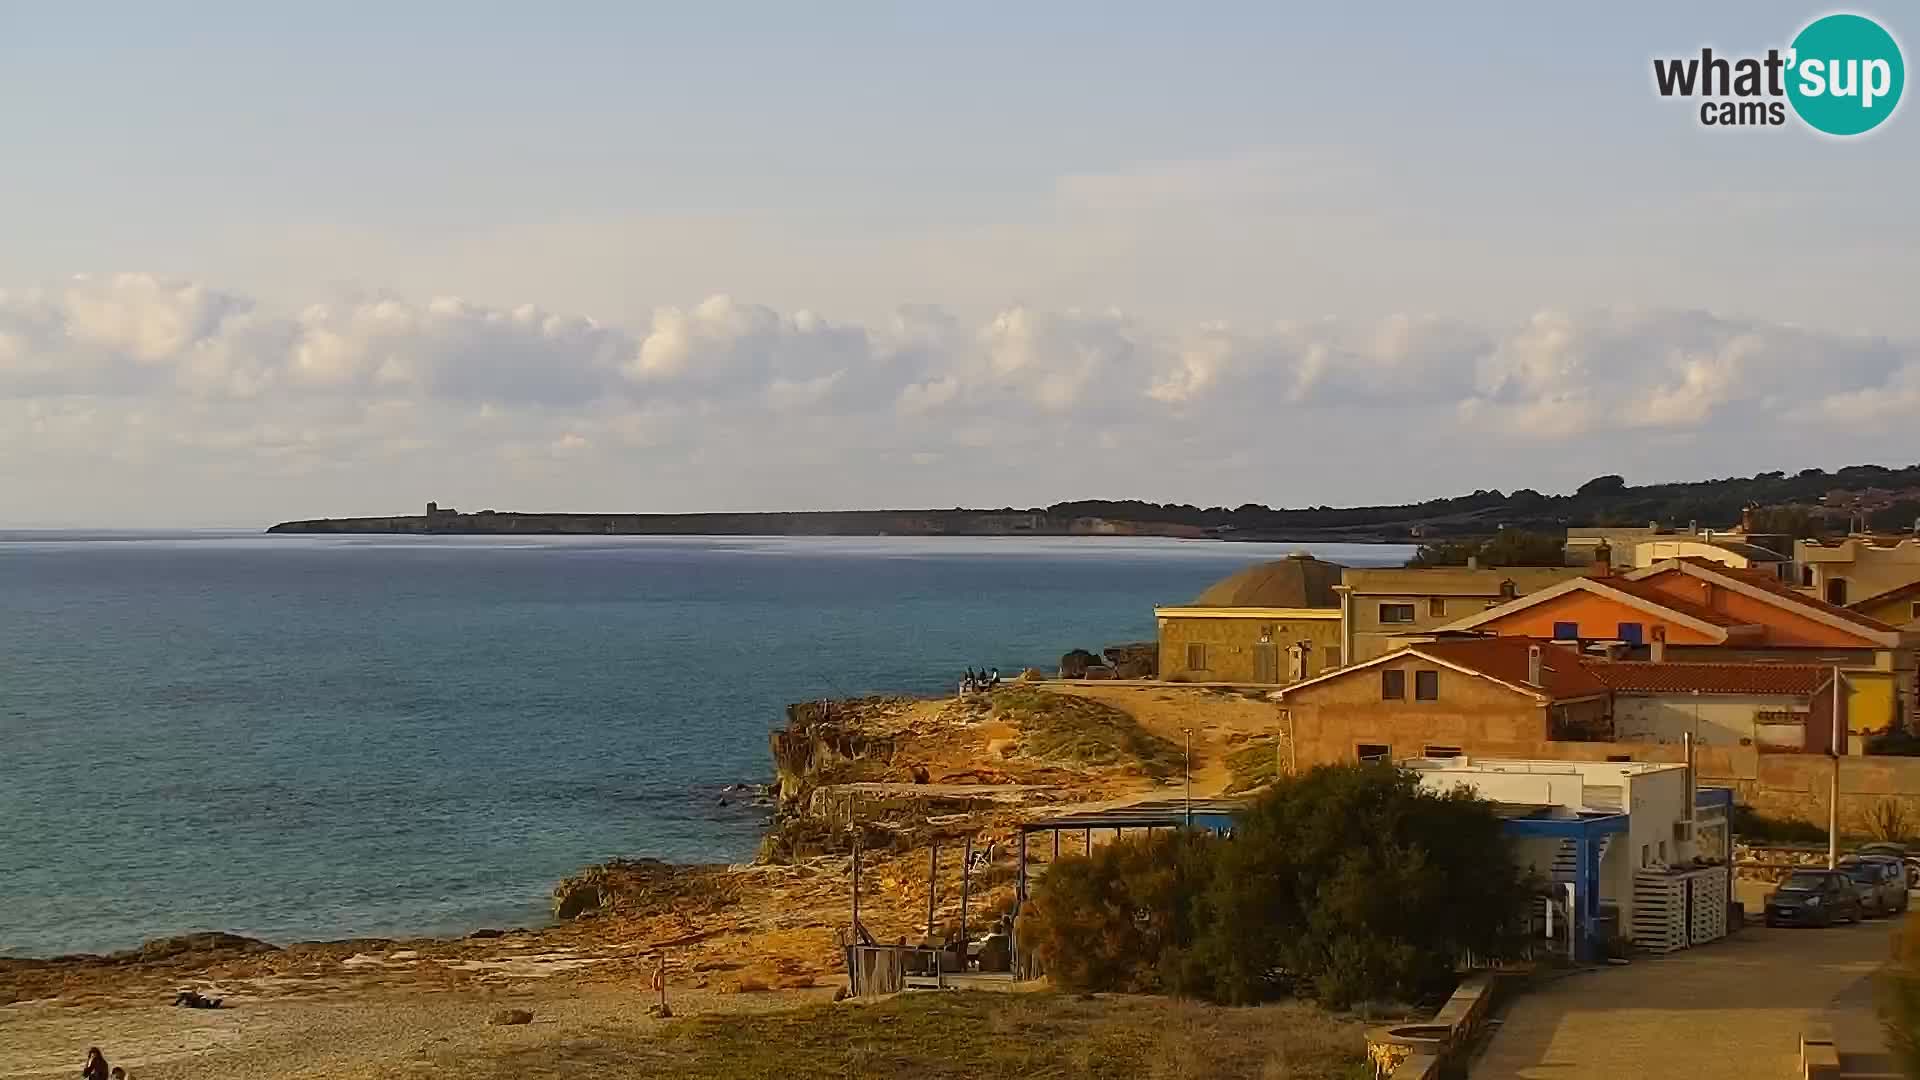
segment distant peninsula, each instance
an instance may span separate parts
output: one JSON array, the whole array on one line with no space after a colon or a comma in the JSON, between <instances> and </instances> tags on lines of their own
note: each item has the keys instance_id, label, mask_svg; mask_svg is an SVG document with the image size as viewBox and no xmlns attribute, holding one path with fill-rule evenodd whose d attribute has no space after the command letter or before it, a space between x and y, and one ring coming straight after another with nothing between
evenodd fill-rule
<instances>
[{"instance_id":1,"label":"distant peninsula","mask_svg":"<svg viewBox=\"0 0 1920 1080\"><path fill-rule=\"evenodd\" d=\"M960 536L1128 536L1276 542L1418 543L1441 538L1484 536L1509 528L1555 533L1572 526L1670 524L1724 527L1742 519L1743 512L1761 508L1779 523L1772 531L1794 531L1853 524L1904 531L1920 522L1920 466L1855 465L1829 472L1818 468L1712 480L1631 485L1618 475L1597 476L1570 494L1546 495L1530 489L1490 490L1408 504L1353 507L1274 508L1252 503L1232 508L1122 500L1083 500L1033 508L691 513L538 513L485 510L469 513L428 503L421 514L286 521L268 532L306 534Z\"/></svg>"}]
</instances>

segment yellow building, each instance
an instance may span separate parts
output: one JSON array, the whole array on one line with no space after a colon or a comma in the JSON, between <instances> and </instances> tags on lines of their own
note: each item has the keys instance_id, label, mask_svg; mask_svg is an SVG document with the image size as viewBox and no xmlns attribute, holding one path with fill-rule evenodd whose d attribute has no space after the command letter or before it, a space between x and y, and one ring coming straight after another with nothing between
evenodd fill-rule
<instances>
[{"instance_id":1,"label":"yellow building","mask_svg":"<svg viewBox=\"0 0 1920 1080\"><path fill-rule=\"evenodd\" d=\"M1798 586L1805 592L1833 604L1845 606L1882 595L1920 580L1920 537L1852 536L1837 541L1796 540L1794 553L1799 575Z\"/></svg>"},{"instance_id":2,"label":"yellow building","mask_svg":"<svg viewBox=\"0 0 1920 1080\"><path fill-rule=\"evenodd\" d=\"M1851 609L1869 617L1907 631L1920 631L1920 581L1916 581L1867 598L1850 605Z\"/></svg>"},{"instance_id":3,"label":"yellow building","mask_svg":"<svg viewBox=\"0 0 1920 1080\"><path fill-rule=\"evenodd\" d=\"M1281 685L1312 677L1340 665L1341 614L1336 590L1344 567L1302 554L1249 567L1209 587L1189 605L1156 607L1160 678L1169 681Z\"/></svg>"},{"instance_id":4,"label":"yellow building","mask_svg":"<svg viewBox=\"0 0 1920 1080\"><path fill-rule=\"evenodd\" d=\"M1343 572L1341 587L1343 637L1341 652L1348 664L1366 662L1398 649L1400 637L1429 631L1510 600L1591 572L1582 567L1469 567L1349 568Z\"/></svg>"}]
</instances>

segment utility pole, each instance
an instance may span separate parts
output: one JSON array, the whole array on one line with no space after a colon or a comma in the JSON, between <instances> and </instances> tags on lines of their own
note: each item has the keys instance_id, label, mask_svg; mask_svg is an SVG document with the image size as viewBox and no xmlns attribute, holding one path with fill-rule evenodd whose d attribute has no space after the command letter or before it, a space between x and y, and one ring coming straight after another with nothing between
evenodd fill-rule
<instances>
[{"instance_id":1,"label":"utility pole","mask_svg":"<svg viewBox=\"0 0 1920 1080\"><path fill-rule=\"evenodd\" d=\"M1836 664L1833 669L1832 740L1833 765L1829 797L1828 846L1828 870L1836 869L1838 860L1839 828L1838 802L1840 793L1840 776L1843 730L1841 718L1843 703L1842 673Z\"/></svg>"},{"instance_id":2,"label":"utility pole","mask_svg":"<svg viewBox=\"0 0 1920 1080\"><path fill-rule=\"evenodd\" d=\"M1185 740L1185 825L1188 831L1192 830L1193 820L1191 777L1191 742L1192 728L1184 728Z\"/></svg>"}]
</instances>

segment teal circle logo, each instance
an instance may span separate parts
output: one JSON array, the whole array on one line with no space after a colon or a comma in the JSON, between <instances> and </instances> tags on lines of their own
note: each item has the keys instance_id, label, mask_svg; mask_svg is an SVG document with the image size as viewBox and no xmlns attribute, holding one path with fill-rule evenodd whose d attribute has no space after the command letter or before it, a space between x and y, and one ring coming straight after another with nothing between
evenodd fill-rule
<instances>
[{"instance_id":1,"label":"teal circle logo","mask_svg":"<svg viewBox=\"0 0 1920 1080\"><path fill-rule=\"evenodd\" d=\"M1896 109L1904 86L1904 65L1898 44L1884 28L1869 18L1852 14L1833 14L1821 18L1804 27L1792 42L1787 95L1796 113L1811 127L1832 136L1854 136L1870 131L1886 120Z\"/></svg>"}]
</instances>

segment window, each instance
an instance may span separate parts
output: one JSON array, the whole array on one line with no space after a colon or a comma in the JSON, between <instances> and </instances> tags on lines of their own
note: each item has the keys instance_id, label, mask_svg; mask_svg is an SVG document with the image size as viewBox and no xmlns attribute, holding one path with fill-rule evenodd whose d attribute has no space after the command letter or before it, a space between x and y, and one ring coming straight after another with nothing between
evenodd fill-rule
<instances>
[{"instance_id":1,"label":"window","mask_svg":"<svg viewBox=\"0 0 1920 1080\"><path fill-rule=\"evenodd\" d=\"M1560 641L1579 640L1579 627L1577 622L1563 621L1556 621L1553 625L1553 638Z\"/></svg>"},{"instance_id":2,"label":"window","mask_svg":"<svg viewBox=\"0 0 1920 1080\"><path fill-rule=\"evenodd\" d=\"M1405 672L1400 670L1387 670L1382 672L1382 700L1405 700Z\"/></svg>"},{"instance_id":3,"label":"window","mask_svg":"<svg viewBox=\"0 0 1920 1080\"><path fill-rule=\"evenodd\" d=\"M1801 585L1807 588L1811 588L1815 585L1814 576L1814 568L1810 565L1805 565L1801 567Z\"/></svg>"},{"instance_id":4,"label":"window","mask_svg":"<svg viewBox=\"0 0 1920 1080\"><path fill-rule=\"evenodd\" d=\"M1437 619L1445 617L1445 601L1440 598L1430 598L1428 603L1429 613L1430 617Z\"/></svg>"},{"instance_id":5,"label":"window","mask_svg":"<svg viewBox=\"0 0 1920 1080\"><path fill-rule=\"evenodd\" d=\"M1643 868L1650 866L1650 845L1642 844L1640 863Z\"/></svg>"},{"instance_id":6,"label":"window","mask_svg":"<svg viewBox=\"0 0 1920 1080\"><path fill-rule=\"evenodd\" d=\"M1636 622L1620 622L1618 626L1617 639L1633 645L1642 645L1644 631L1643 624Z\"/></svg>"},{"instance_id":7,"label":"window","mask_svg":"<svg viewBox=\"0 0 1920 1080\"><path fill-rule=\"evenodd\" d=\"M1205 644L1195 643L1187 645L1187 669L1193 671L1204 671L1207 667L1206 648Z\"/></svg>"},{"instance_id":8,"label":"window","mask_svg":"<svg viewBox=\"0 0 1920 1080\"><path fill-rule=\"evenodd\" d=\"M1414 605L1409 603L1383 603L1378 606L1379 621L1383 624L1409 624L1414 622Z\"/></svg>"},{"instance_id":9,"label":"window","mask_svg":"<svg viewBox=\"0 0 1920 1080\"><path fill-rule=\"evenodd\" d=\"M1390 747L1383 744L1363 744L1357 744L1356 751L1357 759L1362 762L1384 762L1390 759Z\"/></svg>"},{"instance_id":10,"label":"window","mask_svg":"<svg viewBox=\"0 0 1920 1080\"><path fill-rule=\"evenodd\" d=\"M1424 748L1423 756L1430 758L1448 758L1464 756L1461 748L1457 746L1429 745Z\"/></svg>"},{"instance_id":11,"label":"window","mask_svg":"<svg viewBox=\"0 0 1920 1080\"><path fill-rule=\"evenodd\" d=\"M1845 578L1831 578L1826 583L1825 593L1827 602L1839 606L1844 606L1847 602L1847 582Z\"/></svg>"},{"instance_id":12,"label":"window","mask_svg":"<svg viewBox=\"0 0 1920 1080\"><path fill-rule=\"evenodd\" d=\"M1916 620L1920 620L1920 601L1915 601L1911 603L1910 613L1910 617Z\"/></svg>"},{"instance_id":13,"label":"window","mask_svg":"<svg viewBox=\"0 0 1920 1080\"><path fill-rule=\"evenodd\" d=\"M1607 755L1605 759L1608 762L1630 762L1633 760L1631 755Z\"/></svg>"},{"instance_id":14,"label":"window","mask_svg":"<svg viewBox=\"0 0 1920 1080\"><path fill-rule=\"evenodd\" d=\"M1439 672L1435 670L1420 670L1415 672L1415 699L1422 701L1437 701Z\"/></svg>"}]
</instances>

